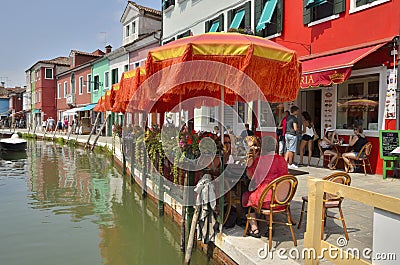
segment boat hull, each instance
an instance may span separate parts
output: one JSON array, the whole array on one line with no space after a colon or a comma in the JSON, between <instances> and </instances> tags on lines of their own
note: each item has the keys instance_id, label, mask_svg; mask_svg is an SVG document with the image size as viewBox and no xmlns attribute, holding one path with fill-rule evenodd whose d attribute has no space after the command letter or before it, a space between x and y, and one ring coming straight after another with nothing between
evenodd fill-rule
<instances>
[{"instance_id":1,"label":"boat hull","mask_svg":"<svg viewBox=\"0 0 400 265\"><path fill-rule=\"evenodd\" d=\"M26 150L27 146L27 142L13 143L1 142L0 140L0 149L6 151L22 151Z\"/></svg>"}]
</instances>

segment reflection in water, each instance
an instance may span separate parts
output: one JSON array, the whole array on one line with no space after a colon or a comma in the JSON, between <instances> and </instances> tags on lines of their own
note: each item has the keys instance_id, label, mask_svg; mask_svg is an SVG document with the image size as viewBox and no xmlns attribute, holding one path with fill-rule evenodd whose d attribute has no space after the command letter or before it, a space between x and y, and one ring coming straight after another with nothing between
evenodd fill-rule
<instances>
[{"instance_id":1,"label":"reflection in water","mask_svg":"<svg viewBox=\"0 0 400 265\"><path fill-rule=\"evenodd\" d=\"M114 168L109 158L80 149L62 146L50 142L28 141L27 159L6 161L0 159L0 208L3 212L0 216L0 255L4 264L119 264L182 264L182 254L179 249L179 229L166 218L159 218L155 207L146 203L125 181L123 177ZM192 264L207 264L206 258L195 251Z\"/></svg>"}]
</instances>

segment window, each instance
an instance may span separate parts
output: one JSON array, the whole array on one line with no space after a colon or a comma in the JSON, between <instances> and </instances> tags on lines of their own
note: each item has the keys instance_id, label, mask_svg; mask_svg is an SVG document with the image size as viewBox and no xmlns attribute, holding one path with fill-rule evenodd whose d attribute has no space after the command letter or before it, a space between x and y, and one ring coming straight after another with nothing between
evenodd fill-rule
<instances>
[{"instance_id":1,"label":"window","mask_svg":"<svg viewBox=\"0 0 400 265\"><path fill-rule=\"evenodd\" d=\"M320 20L325 21L324 19L330 20L331 17L336 19L336 15L340 13L345 11L346 5L346 0L303 0L303 23L308 24L312 22Z\"/></svg>"},{"instance_id":2,"label":"window","mask_svg":"<svg viewBox=\"0 0 400 265\"><path fill-rule=\"evenodd\" d=\"M66 82L64 82L64 97L65 99L68 93L68 83Z\"/></svg>"},{"instance_id":3,"label":"window","mask_svg":"<svg viewBox=\"0 0 400 265\"><path fill-rule=\"evenodd\" d=\"M53 69L51 68L45 68L45 79L53 79Z\"/></svg>"},{"instance_id":4,"label":"window","mask_svg":"<svg viewBox=\"0 0 400 265\"><path fill-rule=\"evenodd\" d=\"M350 0L350 9L349 13L351 13L359 11L373 7L390 1L392 0Z\"/></svg>"},{"instance_id":5,"label":"window","mask_svg":"<svg viewBox=\"0 0 400 265\"><path fill-rule=\"evenodd\" d=\"M58 83L58 84L57 88L58 86L57 91L57 98L60 99L61 97L62 90L61 92L62 88L62 84L60 83Z\"/></svg>"},{"instance_id":6,"label":"window","mask_svg":"<svg viewBox=\"0 0 400 265\"><path fill-rule=\"evenodd\" d=\"M175 41L175 37L168 39L164 41L163 40L163 45L164 45L173 41Z\"/></svg>"},{"instance_id":7,"label":"window","mask_svg":"<svg viewBox=\"0 0 400 265\"><path fill-rule=\"evenodd\" d=\"M87 83L86 81L87 89L87 93L91 93L92 87L92 77L90 73L88 76L87 74Z\"/></svg>"},{"instance_id":8,"label":"window","mask_svg":"<svg viewBox=\"0 0 400 265\"><path fill-rule=\"evenodd\" d=\"M239 102L237 103L238 105L238 112L237 110L238 116L238 121L236 122L240 123L244 123L245 121L245 106L246 106L244 102Z\"/></svg>"},{"instance_id":9,"label":"window","mask_svg":"<svg viewBox=\"0 0 400 265\"><path fill-rule=\"evenodd\" d=\"M135 62L134 64L134 68L136 68L140 66L140 62Z\"/></svg>"},{"instance_id":10,"label":"window","mask_svg":"<svg viewBox=\"0 0 400 265\"><path fill-rule=\"evenodd\" d=\"M205 32L220 32L224 30L224 14L221 14L221 15L214 19L207 21L206 20L205 27Z\"/></svg>"},{"instance_id":11,"label":"window","mask_svg":"<svg viewBox=\"0 0 400 265\"><path fill-rule=\"evenodd\" d=\"M81 75L79 78L79 93L80 95L83 94L83 78Z\"/></svg>"},{"instance_id":12,"label":"window","mask_svg":"<svg viewBox=\"0 0 400 265\"><path fill-rule=\"evenodd\" d=\"M132 24L132 33L135 34L136 32L136 24L135 20Z\"/></svg>"},{"instance_id":13,"label":"window","mask_svg":"<svg viewBox=\"0 0 400 265\"><path fill-rule=\"evenodd\" d=\"M125 29L125 37L129 37L130 33L130 25L127 25Z\"/></svg>"},{"instance_id":14,"label":"window","mask_svg":"<svg viewBox=\"0 0 400 265\"><path fill-rule=\"evenodd\" d=\"M73 72L71 75L71 87L70 91L71 89L71 94L75 94L76 93L75 89L76 91L75 82L75 76Z\"/></svg>"},{"instance_id":15,"label":"window","mask_svg":"<svg viewBox=\"0 0 400 265\"><path fill-rule=\"evenodd\" d=\"M118 77L118 68L114 68L116 69L112 69L112 77L111 75L112 81L111 79L112 84L115 84L119 82Z\"/></svg>"},{"instance_id":16,"label":"window","mask_svg":"<svg viewBox=\"0 0 400 265\"><path fill-rule=\"evenodd\" d=\"M177 38L178 39L179 39L190 36L191 35L191 31L189 30L187 30L187 31L183 33L178 35Z\"/></svg>"},{"instance_id":17,"label":"window","mask_svg":"<svg viewBox=\"0 0 400 265\"><path fill-rule=\"evenodd\" d=\"M235 9L231 10L228 11L228 28L241 29L250 29L251 31L251 12L250 14L251 6L251 2L246 2L245 4Z\"/></svg>"},{"instance_id":18,"label":"window","mask_svg":"<svg viewBox=\"0 0 400 265\"><path fill-rule=\"evenodd\" d=\"M209 110L209 123L215 123L216 114L215 107L210 107Z\"/></svg>"},{"instance_id":19,"label":"window","mask_svg":"<svg viewBox=\"0 0 400 265\"><path fill-rule=\"evenodd\" d=\"M93 80L94 86L94 91L100 90L99 89L99 85L100 85L99 81L100 83L99 78L99 76L97 75L94 76L94 82Z\"/></svg>"},{"instance_id":20,"label":"window","mask_svg":"<svg viewBox=\"0 0 400 265\"><path fill-rule=\"evenodd\" d=\"M337 112L337 129L351 129L355 126L362 125L365 130L378 130L378 117L379 95L379 74L372 74L374 75L359 76L351 78L338 86L338 92L337 103L338 107Z\"/></svg>"},{"instance_id":21,"label":"window","mask_svg":"<svg viewBox=\"0 0 400 265\"><path fill-rule=\"evenodd\" d=\"M258 101L260 102L260 106L259 119L260 119L259 124L260 127L274 127L279 125L284 116L284 103L271 103L263 101Z\"/></svg>"},{"instance_id":22,"label":"window","mask_svg":"<svg viewBox=\"0 0 400 265\"><path fill-rule=\"evenodd\" d=\"M169 11L169 8L175 5L175 0L163 0L162 5L163 10L166 11L167 11L167 8Z\"/></svg>"},{"instance_id":23,"label":"window","mask_svg":"<svg viewBox=\"0 0 400 265\"><path fill-rule=\"evenodd\" d=\"M105 72L104 75L104 87L105 89L109 88L109 72Z\"/></svg>"},{"instance_id":24,"label":"window","mask_svg":"<svg viewBox=\"0 0 400 265\"><path fill-rule=\"evenodd\" d=\"M255 15L256 35L261 37L265 37L274 35L282 32L283 22L283 0L256 0L255 5Z\"/></svg>"},{"instance_id":25,"label":"window","mask_svg":"<svg viewBox=\"0 0 400 265\"><path fill-rule=\"evenodd\" d=\"M129 71L129 65L127 64L125 65L124 66L124 72Z\"/></svg>"}]
</instances>

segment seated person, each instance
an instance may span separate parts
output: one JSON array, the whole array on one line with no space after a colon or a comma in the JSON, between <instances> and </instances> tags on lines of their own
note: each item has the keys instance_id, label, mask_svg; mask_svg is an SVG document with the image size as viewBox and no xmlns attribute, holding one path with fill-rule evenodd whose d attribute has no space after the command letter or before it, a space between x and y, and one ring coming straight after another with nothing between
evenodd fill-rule
<instances>
[{"instance_id":1,"label":"seated person","mask_svg":"<svg viewBox=\"0 0 400 265\"><path fill-rule=\"evenodd\" d=\"M332 170L336 167L334 167L334 162L335 162L338 156L338 153L333 150L333 145L336 144L336 136L335 138L336 133L335 131L327 129L327 130L324 137L323 138L320 143L321 149L324 155L329 155L332 157L331 158L328 164L328 168Z\"/></svg>"},{"instance_id":2,"label":"seated person","mask_svg":"<svg viewBox=\"0 0 400 265\"><path fill-rule=\"evenodd\" d=\"M363 133L363 129L361 125L360 125L355 128L354 129L354 134L350 137L349 142L349 146L353 146L353 150L350 152L342 154L343 159L345 163L346 172L354 172L355 164L354 166L354 161L365 144L369 143L368 142L364 134Z\"/></svg>"},{"instance_id":3,"label":"seated person","mask_svg":"<svg viewBox=\"0 0 400 265\"><path fill-rule=\"evenodd\" d=\"M268 186L270 182L281 176L288 174L288 167L285 159L281 156L275 154L276 145L276 141L272 136L267 136L262 139L261 153L256 157L249 157L246 173L248 178L251 180L249 187L249 191L245 192L242 197L242 206L245 207L251 207L249 206L257 207L263 190ZM251 236L258 238L262 237L261 236L256 220L250 220L250 229L247 233ZM268 208L271 198L270 194L265 197L263 207ZM255 213L251 213L250 216L255 217Z\"/></svg>"}]
</instances>

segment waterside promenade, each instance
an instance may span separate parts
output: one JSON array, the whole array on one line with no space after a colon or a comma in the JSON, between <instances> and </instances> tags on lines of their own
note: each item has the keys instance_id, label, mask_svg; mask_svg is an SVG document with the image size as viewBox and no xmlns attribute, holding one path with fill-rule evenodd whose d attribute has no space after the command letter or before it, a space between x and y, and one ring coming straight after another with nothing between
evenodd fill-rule
<instances>
[{"instance_id":1,"label":"waterside promenade","mask_svg":"<svg viewBox=\"0 0 400 265\"><path fill-rule=\"evenodd\" d=\"M274 232L273 241L273 246L276 250L271 253L272 258L266 257L264 250L268 242L268 237L263 237L260 239L249 237L243 237L243 228L238 226L228 229L224 229L223 233L216 239L216 246L224 252L219 254L219 262L223 263L252 264L305 264L301 256L294 258L297 253L301 253L304 246L304 236L306 221L306 217L303 221L300 229L294 228L298 245L295 251L289 229L284 226L277 225ZM343 248L356 248L361 251L368 248L373 250L373 218L374 208L345 198L342 207L349 235L349 240ZM350 186L399 198L400 179L390 178L383 180L381 175L375 175L356 173L351 173L352 182ZM308 177L322 178L334 172L328 169L317 167L302 167L298 169L304 172L297 176L299 183L297 191L291 205L291 211L296 223L299 219L302 202L301 196L307 195L307 183ZM334 245L337 245L337 241L344 239L344 233L340 221L329 218L325 228L325 240ZM108 137L99 136L97 146L107 146L109 150L114 150L114 159L122 165L122 155L118 138ZM69 139L76 140L79 145L85 145L89 135L71 135ZM181 208L173 203L169 207L176 210L179 214ZM67 139L68 135L56 133L55 137ZM43 133L38 131L36 134L38 138L43 138ZM267 227L261 225L261 232L267 232ZM29 131L19 129L15 132L27 133ZM336 210L331 210L330 214L338 215ZM53 133L47 133L46 137L52 138ZM96 136L92 136L90 142L92 144ZM332 264L327 261L322 261L321 264ZM278 250L285 255L279 257ZM170 215L166 215L174 219L174 214ZM0 132L10 132L7 129ZM392 264L397 264L395 260ZM155 192L148 191L150 194Z\"/></svg>"}]
</instances>

